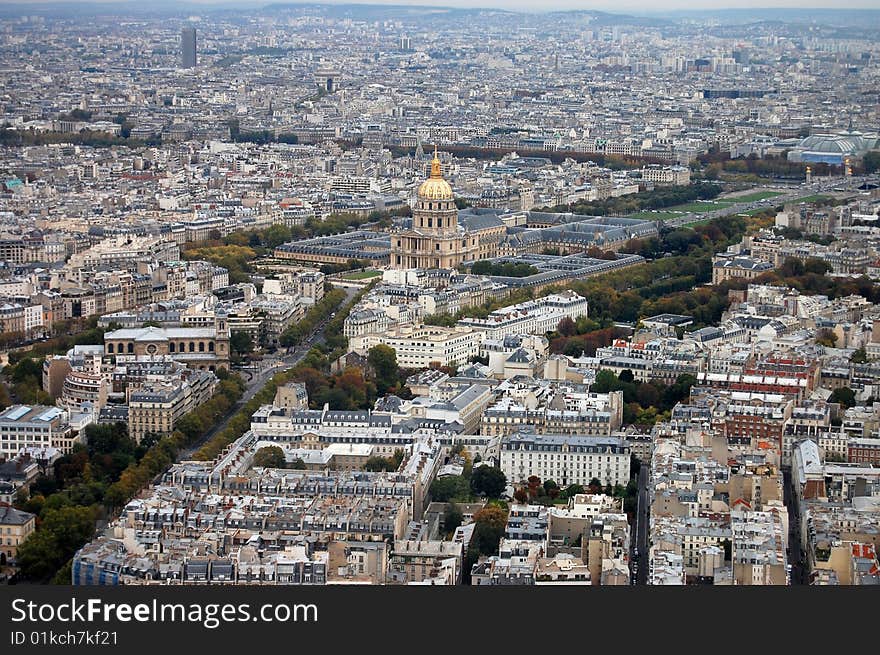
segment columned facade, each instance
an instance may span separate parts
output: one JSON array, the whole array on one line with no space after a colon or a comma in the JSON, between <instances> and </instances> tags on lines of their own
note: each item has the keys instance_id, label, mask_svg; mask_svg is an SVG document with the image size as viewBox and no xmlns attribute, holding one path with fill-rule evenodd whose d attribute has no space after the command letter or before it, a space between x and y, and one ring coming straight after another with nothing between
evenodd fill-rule
<instances>
[{"instance_id":1,"label":"columned facade","mask_svg":"<svg viewBox=\"0 0 880 655\"><path fill-rule=\"evenodd\" d=\"M458 225L458 213L452 188L442 175L441 164L435 150L430 177L419 187L417 202L413 209L412 228L392 236L391 266L396 269L427 268L437 268L455 269L464 261L474 259L478 248L477 236L469 233Z\"/></svg>"}]
</instances>

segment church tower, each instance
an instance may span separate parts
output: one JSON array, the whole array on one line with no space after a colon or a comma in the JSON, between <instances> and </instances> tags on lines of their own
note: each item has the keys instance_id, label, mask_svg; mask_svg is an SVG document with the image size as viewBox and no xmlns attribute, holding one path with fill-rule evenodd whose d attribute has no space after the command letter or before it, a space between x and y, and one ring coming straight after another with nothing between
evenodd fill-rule
<instances>
[{"instance_id":1,"label":"church tower","mask_svg":"<svg viewBox=\"0 0 880 655\"><path fill-rule=\"evenodd\" d=\"M418 188L417 198L412 210L412 228L392 236L391 266L398 269L421 268L456 268L464 261L471 259L477 250L477 239L458 225L458 211L451 185L443 178L441 163L435 146L430 175Z\"/></svg>"}]
</instances>

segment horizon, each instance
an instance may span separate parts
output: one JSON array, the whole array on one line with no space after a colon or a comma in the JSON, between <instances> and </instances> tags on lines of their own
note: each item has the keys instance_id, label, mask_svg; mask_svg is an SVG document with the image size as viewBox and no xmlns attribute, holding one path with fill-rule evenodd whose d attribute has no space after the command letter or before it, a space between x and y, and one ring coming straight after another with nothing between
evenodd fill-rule
<instances>
[{"instance_id":1,"label":"horizon","mask_svg":"<svg viewBox=\"0 0 880 655\"><path fill-rule=\"evenodd\" d=\"M649 14L663 14L676 12L773 11L785 10L794 11L880 11L877 0L842 0L836 3L830 3L826 0L726 0L722 7L712 0L669 0L660 10L655 3L644 0L601 0L586 2L582 0L551 0L547 3L530 0L435 0L267 0L185 0L181 2L166 0L145 3L132 0L21 0L3 1L0 5L14 6L29 5L47 7L57 5L106 5L121 8L131 5L141 8L170 6L236 9L250 9L275 5L315 5L338 6L352 5L375 6L428 7L456 9L493 9L529 13L550 13L556 11L599 11L614 14L633 12Z\"/></svg>"}]
</instances>

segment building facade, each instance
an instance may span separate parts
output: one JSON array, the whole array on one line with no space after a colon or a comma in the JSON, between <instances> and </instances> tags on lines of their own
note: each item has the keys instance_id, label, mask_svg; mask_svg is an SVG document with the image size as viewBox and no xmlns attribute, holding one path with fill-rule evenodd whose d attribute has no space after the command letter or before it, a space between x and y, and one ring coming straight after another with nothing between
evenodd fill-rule
<instances>
[{"instance_id":1,"label":"building facade","mask_svg":"<svg viewBox=\"0 0 880 655\"><path fill-rule=\"evenodd\" d=\"M502 438L500 466L509 482L523 481L533 474L544 480L551 479L563 487L573 484L588 485L595 477L604 485L625 485L629 479L630 447L623 438L568 435L538 435L522 432Z\"/></svg>"}]
</instances>

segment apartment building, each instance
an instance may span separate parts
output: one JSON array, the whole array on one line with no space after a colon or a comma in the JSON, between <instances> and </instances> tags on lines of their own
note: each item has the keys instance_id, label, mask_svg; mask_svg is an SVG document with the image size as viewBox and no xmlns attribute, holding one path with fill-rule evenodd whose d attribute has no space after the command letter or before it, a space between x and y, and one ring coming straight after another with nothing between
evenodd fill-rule
<instances>
[{"instance_id":1,"label":"apartment building","mask_svg":"<svg viewBox=\"0 0 880 655\"><path fill-rule=\"evenodd\" d=\"M588 301L573 291L565 291L558 294L553 294L531 301L509 306L493 311L485 319L468 318L457 321L459 326L485 332L487 339L499 340L507 336L528 334L541 335L555 330L562 319L567 318L574 320L588 314Z\"/></svg>"},{"instance_id":2,"label":"apartment building","mask_svg":"<svg viewBox=\"0 0 880 655\"><path fill-rule=\"evenodd\" d=\"M440 326L419 325L421 326L402 326L385 333L371 333L354 337L350 341L349 350L364 355L374 346L380 344L387 345L396 351L398 365L403 368L416 369L467 363L471 358L479 355L479 349L482 338L482 332L470 328L460 327L448 328Z\"/></svg>"},{"instance_id":3,"label":"apartment building","mask_svg":"<svg viewBox=\"0 0 880 655\"><path fill-rule=\"evenodd\" d=\"M129 436L139 443L147 434L160 438L171 434L177 422L185 415L211 398L218 380L213 373L206 371L189 371L187 375L177 378L146 381L136 388L128 390L128 422Z\"/></svg>"},{"instance_id":4,"label":"apartment building","mask_svg":"<svg viewBox=\"0 0 880 655\"><path fill-rule=\"evenodd\" d=\"M23 448L55 448L64 453L69 453L74 445L79 439L80 430L91 421L92 416L72 415L59 407L14 405L0 412L0 459L13 459Z\"/></svg>"},{"instance_id":5,"label":"apartment building","mask_svg":"<svg viewBox=\"0 0 880 655\"><path fill-rule=\"evenodd\" d=\"M562 487L572 484L588 485L595 477L604 485L625 485L629 479L630 457L631 449L624 439L617 437L607 437L572 435L538 435L531 433L520 432L502 438L500 449L500 467L510 482L524 481L531 475L556 481Z\"/></svg>"},{"instance_id":6,"label":"apartment building","mask_svg":"<svg viewBox=\"0 0 880 655\"><path fill-rule=\"evenodd\" d=\"M4 563L15 560L18 547L35 529L36 515L19 510L9 505L0 504L0 558Z\"/></svg>"}]
</instances>

